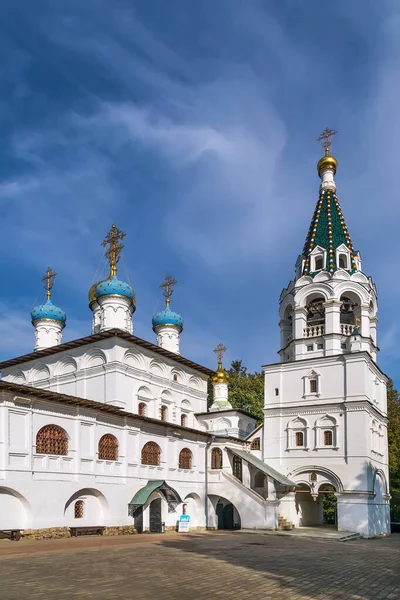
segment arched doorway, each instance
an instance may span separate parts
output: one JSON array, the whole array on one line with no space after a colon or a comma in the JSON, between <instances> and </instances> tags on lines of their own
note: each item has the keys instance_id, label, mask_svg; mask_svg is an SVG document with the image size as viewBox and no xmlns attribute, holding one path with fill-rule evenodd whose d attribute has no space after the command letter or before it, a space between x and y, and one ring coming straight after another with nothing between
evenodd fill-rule
<instances>
[{"instance_id":1,"label":"arched doorway","mask_svg":"<svg viewBox=\"0 0 400 600\"><path fill-rule=\"evenodd\" d=\"M318 489L306 483L302 483L296 487L295 502L299 526L310 527L322 526L326 525L333 526L337 526L337 500L335 487L330 484L322 484Z\"/></svg>"},{"instance_id":2,"label":"arched doorway","mask_svg":"<svg viewBox=\"0 0 400 600\"><path fill-rule=\"evenodd\" d=\"M151 501L149 508L149 529L151 533L162 533L162 502L160 497Z\"/></svg>"}]
</instances>

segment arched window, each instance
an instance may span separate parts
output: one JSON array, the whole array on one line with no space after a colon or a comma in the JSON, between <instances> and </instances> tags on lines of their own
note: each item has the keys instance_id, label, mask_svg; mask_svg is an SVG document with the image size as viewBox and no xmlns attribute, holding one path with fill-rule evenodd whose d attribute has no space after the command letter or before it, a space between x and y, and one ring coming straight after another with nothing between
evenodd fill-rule
<instances>
[{"instance_id":1,"label":"arched window","mask_svg":"<svg viewBox=\"0 0 400 600\"><path fill-rule=\"evenodd\" d=\"M325 325L325 299L322 297L317 297L309 302L306 306L307 314L307 325L310 326Z\"/></svg>"},{"instance_id":2,"label":"arched window","mask_svg":"<svg viewBox=\"0 0 400 600\"><path fill-rule=\"evenodd\" d=\"M359 303L353 301L349 298L345 296L341 296L340 319L340 324L347 324L354 325L356 316L355 312ZM350 334L352 330L344 331L342 332L345 333Z\"/></svg>"},{"instance_id":3,"label":"arched window","mask_svg":"<svg viewBox=\"0 0 400 600\"><path fill-rule=\"evenodd\" d=\"M142 402L141 401L138 405L138 415L145 418L147 410L146 403Z\"/></svg>"},{"instance_id":4,"label":"arched window","mask_svg":"<svg viewBox=\"0 0 400 600\"><path fill-rule=\"evenodd\" d=\"M142 447L141 458L141 463L144 465L149 465L158 466L160 465L161 451L160 447L154 442L148 442Z\"/></svg>"},{"instance_id":5,"label":"arched window","mask_svg":"<svg viewBox=\"0 0 400 600\"><path fill-rule=\"evenodd\" d=\"M168 410L167 406L163 405L162 407L161 405L161 420L163 421L167 421L168 419Z\"/></svg>"},{"instance_id":6,"label":"arched window","mask_svg":"<svg viewBox=\"0 0 400 600\"><path fill-rule=\"evenodd\" d=\"M78 500L75 502L74 509L74 516L76 519L85 517L84 516L84 501L82 500Z\"/></svg>"},{"instance_id":7,"label":"arched window","mask_svg":"<svg viewBox=\"0 0 400 600\"><path fill-rule=\"evenodd\" d=\"M56 425L48 425L41 428L38 432L36 438L36 454L45 454L65 456L68 454L68 437L64 429Z\"/></svg>"},{"instance_id":8,"label":"arched window","mask_svg":"<svg viewBox=\"0 0 400 600\"><path fill-rule=\"evenodd\" d=\"M315 271L322 270L323 266L323 256L316 256L315 259Z\"/></svg>"},{"instance_id":9,"label":"arched window","mask_svg":"<svg viewBox=\"0 0 400 600\"><path fill-rule=\"evenodd\" d=\"M252 440L250 448L252 450L260 450L260 439L259 437Z\"/></svg>"},{"instance_id":10,"label":"arched window","mask_svg":"<svg viewBox=\"0 0 400 600\"><path fill-rule=\"evenodd\" d=\"M178 376L175 372L173 375L173 381L176 382L178 381Z\"/></svg>"},{"instance_id":11,"label":"arched window","mask_svg":"<svg viewBox=\"0 0 400 600\"><path fill-rule=\"evenodd\" d=\"M109 434L105 434L100 438L98 446L98 459L103 460L118 461L118 444L117 440L113 435Z\"/></svg>"},{"instance_id":12,"label":"arched window","mask_svg":"<svg viewBox=\"0 0 400 600\"><path fill-rule=\"evenodd\" d=\"M183 449L182 449L179 455L179 468L182 469L190 470L192 467L192 453L189 448L185 448Z\"/></svg>"},{"instance_id":13,"label":"arched window","mask_svg":"<svg viewBox=\"0 0 400 600\"><path fill-rule=\"evenodd\" d=\"M235 455L233 457L233 466L232 470L235 477L241 481L242 481L242 462L241 458Z\"/></svg>"},{"instance_id":14,"label":"arched window","mask_svg":"<svg viewBox=\"0 0 400 600\"><path fill-rule=\"evenodd\" d=\"M339 254L339 268L346 269L348 268L347 263L347 255L345 254Z\"/></svg>"},{"instance_id":15,"label":"arched window","mask_svg":"<svg viewBox=\"0 0 400 600\"><path fill-rule=\"evenodd\" d=\"M327 446L332 446L333 444L333 435L331 430L325 430L324 433L324 445Z\"/></svg>"},{"instance_id":16,"label":"arched window","mask_svg":"<svg viewBox=\"0 0 400 600\"><path fill-rule=\"evenodd\" d=\"M187 423L188 421L187 416L186 414L182 414L181 417L181 426L183 427L187 427Z\"/></svg>"},{"instance_id":17,"label":"arched window","mask_svg":"<svg viewBox=\"0 0 400 600\"><path fill-rule=\"evenodd\" d=\"M296 432L295 437L296 446L299 447L303 447L304 445L304 436L303 432Z\"/></svg>"},{"instance_id":18,"label":"arched window","mask_svg":"<svg viewBox=\"0 0 400 600\"><path fill-rule=\"evenodd\" d=\"M211 457L211 468L214 469L222 469L223 467L223 457L222 452L220 448L215 448L212 450Z\"/></svg>"}]
</instances>

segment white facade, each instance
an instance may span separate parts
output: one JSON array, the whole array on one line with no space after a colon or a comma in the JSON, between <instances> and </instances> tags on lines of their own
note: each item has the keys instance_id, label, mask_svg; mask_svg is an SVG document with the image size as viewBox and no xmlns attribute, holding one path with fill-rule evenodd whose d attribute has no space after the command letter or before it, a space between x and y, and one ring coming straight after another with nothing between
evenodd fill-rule
<instances>
[{"instance_id":1,"label":"white facade","mask_svg":"<svg viewBox=\"0 0 400 600\"><path fill-rule=\"evenodd\" d=\"M170 312L168 289L166 309L153 317L157 346L132 335L133 292L129 285L112 278L93 285L88 296L93 315L91 336L61 345L61 331L66 321L35 320L36 352L0 364L0 530L66 528L75 526L134 527L142 531L157 526L175 527L181 514L190 514L192 527L276 529L281 526L321 525L324 518L324 494L329 493L337 499L337 528L367 537L390 533L388 473L386 378L377 365L377 296L374 282L361 271L361 255L354 250L336 197L334 177L337 163L328 153L318 162L321 181L320 195L303 252L296 261L296 276L280 296L280 363L264 366L265 384L264 423L257 428L254 416L230 406L227 374L222 367L222 344L216 350L220 362L215 373L180 356L179 339L183 321L179 314ZM113 225L114 244L109 251L115 272L117 258L116 233L124 235ZM207 384L212 375L214 402L207 410ZM46 308L41 305L32 312L41 315ZM174 283L168 275L165 285Z\"/></svg>"}]
</instances>

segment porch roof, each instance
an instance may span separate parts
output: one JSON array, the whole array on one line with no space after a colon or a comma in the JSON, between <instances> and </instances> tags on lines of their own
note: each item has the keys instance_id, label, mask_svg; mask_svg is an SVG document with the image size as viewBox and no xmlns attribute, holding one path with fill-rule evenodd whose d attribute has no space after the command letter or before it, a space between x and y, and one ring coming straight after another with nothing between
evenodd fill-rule
<instances>
[{"instance_id":1,"label":"porch roof","mask_svg":"<svg viewBox=\"0 0 400 600\"><path fill-rule=\"evenodd\" d=\"M274 469L260 459L248 452L231 448L228 448L228 450L242 459L246 461L278 482L283 485L287 487L294 487L297 485L285 476Z\"/></svg>"}]
</instances>

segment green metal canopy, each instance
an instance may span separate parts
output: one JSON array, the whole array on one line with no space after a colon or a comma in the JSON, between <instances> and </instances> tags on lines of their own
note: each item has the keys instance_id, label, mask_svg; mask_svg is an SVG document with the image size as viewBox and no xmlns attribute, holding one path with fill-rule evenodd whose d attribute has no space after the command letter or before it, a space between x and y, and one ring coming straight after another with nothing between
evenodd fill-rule
<instances>
[{"instance_id":1,"label":"green metal canopy","mask_svg":"<svg viewBox=\"0 0 400 600\"><path fill-rule=\"evenodd\" d=\"M151 494L155 491L161 492L168 504L168 512L175 512L178 504L183 503L178 493L170 486L169 486L165 480L149 480L146 485L137 491L128 505L128 516L134 516L135 512L146 503Z\"/></svg>"}]
</instances>

